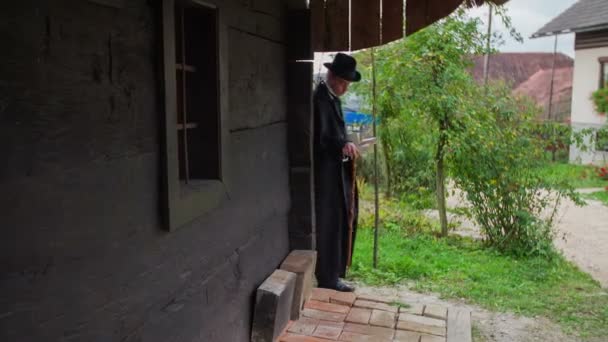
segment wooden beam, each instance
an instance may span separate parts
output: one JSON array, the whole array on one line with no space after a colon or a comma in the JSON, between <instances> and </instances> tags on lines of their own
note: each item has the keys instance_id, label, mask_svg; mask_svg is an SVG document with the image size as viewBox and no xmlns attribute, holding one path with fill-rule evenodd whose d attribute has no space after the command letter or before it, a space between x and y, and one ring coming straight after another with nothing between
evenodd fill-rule
<instances>
[{"instance_id":1,"label":"wooden beam","mask_svg":"<svg viewBox=\"0 0 608 342\"><path fill-rule=\"evenodd\" d=\"M307 10L308 8L307 0L285 0L287 7L288 10Z\"/></svg>"},{"instance_id":2,"label":"wooden beam","mask_svg":"<svg viewBox=\"0 0 608 342\"><path fill-rule=\"evenodd\" d=\"M310 0L311 22L311 28L310 26L311 33L312 45L313 51L326 51L325 46L325 38L326 34L325 29L325 21L326 17L325 6L325 0Z\"/></svg>"},{"instance_id":3,"label":"wooden beam","mask_svg":"<svg viewBox=\"0 0 608 342\"><path fill-rule=\"evenodd\" d=\"M382 24L380 24L380 0L310 0L310 9L312 18L311 31L314 51L321 52L355 50L366 48L388 43L403 37L403 24L404 20L403 5L403 0L382 0ZM464 4L469 7L478 6L486 2L497 4L504 4L509 0L407 0L405 14L406 34L412 34L453 13L460 5ZM349 28L349 13L352 21Z\"/></svg>"},{"instance_id":4,"label":"wooden beam","mask_svg":"<svg viewBox=\"0 0 608 342\"><path fill-rule=\"evenodd\" d=\"M349 50L349 0L326 0L325 37L326 42L324 51L345 51Z\"/></svg>"},{"instance_id":5,"label":"wooden beam","mask_svg":"<svg viewBox=\"0 0 608 342\"><path fill-rule=\"evenodd\" d=\"M449 15L460 6L463 1L461 0L408 0L406 3L406 35L412 34L418 31Z\"/></svg>"},{"instance_id":6,"label":"wooden beam","mask_svg":"<svg viewBox=\"0 0 608 342\"><path fill-rule=\"evenodd\" d=\"M287 65L287 100L290 108L290 112L288 116L288 139L290 167L310 167L312 164L311 147L312 141L312 104L313 62L294 62Z\"/></svg>"},{"instance_id":7,"label":"wooden beam","mask_svg":"<svg viewBox=\"0 0 608 342\"><path fill-rule=\"evenodd\" d=\"M87 0L90 2L105 6L117 8L123 8L124 6L124 0Z\"/></svg>"},{"instance_id":8,"label":"wooden beam","mask_svg":"<svg viewBox=\"0 0 608 342\"><path fill-rule=\"evenodd\" d=\"M351 0L352 10L352 18L351 23L352 27L351 38L351 50L357 50L380 45L380 0Z\"/></svg>"},{"instance_id":9,"label":"wooden beam","mask_svg":"<svg viewBox=\"0 0 608 342\"><path fill-rule=\"evenodd\" d=\"M403 0L382 0L382 38L381 44L385 44L402 38L404 29L404 4Z\"/></svg>"},{"instance_id":10,"label":"wooden beam","mask_svg":"<svg viewBox=\"0 0 608 342\"><path fill-rule=\"evenodd\" d=\"M164 94L164 114L163 127L164 131L163 148L163 154L164 158L163 163L163 190L164 194L163 205L163 216L165 223L165 227L169 230L175 230L178 226L178 209L176 201L180 196L179 178L178 137L177 130L175 129L177 114L177 93L176 95L177 84L175 67L176 63L175 48L175 0L163 0L160 7L162 19L163 86Z\"/></svg>"},{"instance_id":11,"label":"wooden beam","mask_svg":"<svg viewBox=\"0 0 608 342\"><path fill-rule=\"evenodd\" d=\"M288 10L287 31L287 56L290 61L299 60L311 60L315 58L311 44L311 16L310 10L305 9L303 10Z\"/></svg>"}]
</instances>

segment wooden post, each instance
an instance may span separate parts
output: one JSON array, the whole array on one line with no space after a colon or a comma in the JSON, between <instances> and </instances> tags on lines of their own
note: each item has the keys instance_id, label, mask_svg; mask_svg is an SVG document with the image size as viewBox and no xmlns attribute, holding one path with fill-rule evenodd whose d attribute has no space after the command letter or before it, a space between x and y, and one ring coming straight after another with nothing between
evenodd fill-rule
<instances>
[{"instance_id":1,"label":"wooden post","mask_svg":"<svg viewBox=\"0 0 608 342\"><path fill-rule=\"evenodd\" d=\"M552 102L553 98L554 82L556 63L557 44L558 40L558 35L556 34L555 36L554 47L552 65L552 70L550 84L549 100L548 109L548 119L551 120L552 118Z\"/></svg>"},{"instance_id":2,"label":"wooden post","mask_svg":"<svg viewBox=\"0 0 608 342\"><path fill-rule=\"evenodd\" d=\"M488 4L489 9L488 24L487 40L486 53L484 57L484 64L483 73L484 81L484 85L487 85L489 74L489 65L490 53L491 43L492 21L492 5Z\"/></svg>"},{"instance_id":3,"label":"wooden post","mask_svg":"<svg viewBox=\"0 0 608 342\"><path fill-rule=\"evenodd\" d=\"M287 120L288 131L287 138L288 142L290 177L290 193L292 201L289 217L289 241L290 249L316 250L316 240L312 144L313 122L312 97L313 69L313 62L314 56L311 37L311 12L308 7L308 0L287 0L287 7L287 58L287 100L290 110Z\"/></svg>"},{"instance_id":4,"label":"wooden post","mask_svg":"<svg viewBox=\"0 0 608 342\"><path fill-rule=\"evenodd\" d=\"M547 117L549 122L552 126L552 148L551 146L552 154L552 161L555 162L556 160L557 140L556 142L555 137L556 133L554 125L550 122L553 121L552 114L552 107L554 87L554 82L556 63L557 44L558 40L558 36L556 33L555 38L553 56L551 77L550 84L548 111Z\"/></svg>"},{"instance_id":5,"label":"wooden post","mask_svg":"<svg viewBox=\"0 0 608 342\"><path fill-rule=\"evenodd\" d=\"M373 257L373 267L377 269L378 236L379 224L379 205L378 182L377 148L377 142L374 145L374 218L374 234ZM374 48L371 48L372 74L372 106L373 128L373 132L375 138L377 134L376 121L376 85L375 62L375 54Z\"/></svg>"}]
</instances>

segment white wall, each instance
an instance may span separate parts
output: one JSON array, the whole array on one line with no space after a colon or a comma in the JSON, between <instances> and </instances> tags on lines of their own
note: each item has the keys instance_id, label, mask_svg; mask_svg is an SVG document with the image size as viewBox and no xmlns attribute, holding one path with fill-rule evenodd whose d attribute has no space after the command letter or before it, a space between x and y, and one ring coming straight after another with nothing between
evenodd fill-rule
<instances>
[{"instance_id":1,"label":"white wall","mask_svg":"<svg viewBox=\"0 0 608 342\"><path fill-rule=\"evenodd\" d=\"M608 57L608 47L599 48L576 50L575 55L573 81L572 108L571 122L575 123L596 124L600 125L606 123L606 117L598 115L595 111L590 97L593 91L597 90L599 85L600 65L598 61L598 57Z\"/></svg>"},{"instance_id":2,"label":"white wall","mask_svg":"<svg viewBox=\"0 0 608 342\"><path fill-rule=\"evenodd\" d=\"M598 128L606 124L606 115L602 116L598 115L590 98L593 91L597 90L599 86L600 65L597 58L608 56L608 47L599 48L576 50L575 55L573 79L573 88L572 101L571 120L572 126L575 130L589 128ZM570 162L588 164L588 163L603 164L608 160L608 153L604 152L594 151L592 147L589 151L582 151L575 146L571 146L570 151Z\"/></svg>"},{"instance_id":3,"label":"white wall","mask_svg":"<svg viewBox=\"0 0 608 342\"><path fill-rule=\"evenodd\" d=\"M574 144L570 145L569 157L570 163L581 164L608 165L608 152L602 151L596 151L594 148L595 144L594 137L586 136L583 143L585 145L589 148L580 148ZM572 126L575 131L578 131L591 128L598 128L603 127L600 125L573 123Z\"/></svg>"}]
</instances>

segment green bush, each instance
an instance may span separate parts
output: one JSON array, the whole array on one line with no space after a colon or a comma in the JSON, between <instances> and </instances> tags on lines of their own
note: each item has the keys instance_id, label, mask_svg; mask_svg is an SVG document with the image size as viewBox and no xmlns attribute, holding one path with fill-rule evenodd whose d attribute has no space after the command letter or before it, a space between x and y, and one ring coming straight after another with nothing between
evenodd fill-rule
<instances>
[{"instance_id":1,"label":"green bush","mask_svg":"<svg viewBox=\"0 0 608 342\"><path fill-rule=\"evenodd\" d=\"M392 198L387 198L381 193L379 199L379 221L381 229L388 231L397 231L409 234L434 231L436 227L435 223L428 218L421 212L412 207L409 202ZM363 229L374 227L374 197L373 188L366 184L361 184L360 189L360 211L358 225Z\"/></svg>"},{"instance_id":2,"label":"green bush","mask_svg":"<svg viewBox=\"0 0 608 342\"><path fill-rule=\"evenodd\" d=\"M406 201L413 206L420 209L434 206L434 200L430 200L435 189L435 175L432 151L433 138L430 133L420 134L422 129L420 121L410 117L407 113L403 113L399 118L393 118L386 120L386 127L383 128L381 136L384 144L388 150L386 156L391 162L386 166L390 168L390 193L397 197Z\"/></svg>"},{"instance_id":3,"label":"green bush","mask_svg":"<svg viewBox=\"0 0 608 342\"><path fill-rule=\"evenodd\" d=\"M357 178L363 181L367 184L372 185L374 184L374 162L373 149L369 149L362 154L361 158L358 158L356 162L356 168ZM380 187L384 187L386 183L386 174L384 166L383 168L384 159L380 149L379 148L378 157L378 182Z\"/></svg>"},{"instance_id":4,"label":"green bush","mask_svg":"<svg viewBox=\"0 0 608 342\"><path fill-rule=\"evenodd\" d=\"M435 184L432 150L432 138L428 133L421 134L422 124L412 119L405 119L401 116L397 118L387 118L382 122L383 126L379 135L382 143L379 144L378 157L379 184L385 194L404 200L415 208L424 209L434 207L435 203L433 196ZM357 175L370 185L374 183L373 152L369 150L357 161Z\"/></svg>"},{"instance_id":5,"label":"green bush","mask_svg":"<svg viewBox=\"0 0 608 342\"><path fill-rule=\"evenodd\" d=\"M480 87L473 79L468 69L471 63L469 56L486 52L485 35L479 20L470 18L462 10L407 39L375 50L368 50L357 55L364 78L352 88L369 103L373 100L380 120L378 130L385 169L387 197L393 196L415 208L427 208L437 203L443 236L448 234L445 201L446 176L451 176L456 186L463 190L471 204L470 214L480 225L487 243L503 251L516 254L553 255L552 238L552 215L542 216L546 209L554 208L564 195L577 199L567 180L562 185L543 178L538 171L545 160L546 150L552 151L563 150L570 143L571 135L569 127L556 124L538 124L534 120L538 115L538 108L530 103L513 99L510 87L504 86ZM372 84L370 66L372 59L377 82ZM370 96L371 87L381 90ZM436 193L436 200L430 200L432 193ZM508 17L503 13L499 15L508 21Z\"/></svg>"},{"instance_id":6,"label":"green bush","mask_svg":"<svg viewBox=\"0 0 608 342\"><path fill-rule=\"evenodd\" d=\"M553 256L553 219L560 200L566 196L581 204L579 198L567 181L556 183L549 179L544 179L539 171L544 164L543 157L544 151L543 138L538 135L537 127L533 120L536 115L532 106L514 99L508 94L509 90L503 87L492 87L478 91L483 92L476 104L472 102L469 114L464 118L465 128L454 135L451 156L452 173L456 186L465 192L467 199L470 203L469 214L480 225L486 242L502 251L520 255L536 255Z\"/></svg>"},{"instance_id":7,"label":"green bush","mask_svg":"<svg viewBox=\"0 0 608 342\"><path fill-rule=\"evenodd\" d=\"M570 125L564 123L549 121L542 122L537 122L532 124L532 129L542 143L546 152L544 155L544 160L567 162L569 157L569 148L573 141L573 131Z\"/></svg>"},{"instance_id":8,"label":"green bush","mask_svg":"<svg viewBox=\"0 0 608 342\"><path fill-rule=\"evenodd\" d=\"M608 111L608 81L603 87L593 92L591 96L591 100L593 101L595 108L596 111L601 114L606 114Z\"/></svg>"}]
</instances>

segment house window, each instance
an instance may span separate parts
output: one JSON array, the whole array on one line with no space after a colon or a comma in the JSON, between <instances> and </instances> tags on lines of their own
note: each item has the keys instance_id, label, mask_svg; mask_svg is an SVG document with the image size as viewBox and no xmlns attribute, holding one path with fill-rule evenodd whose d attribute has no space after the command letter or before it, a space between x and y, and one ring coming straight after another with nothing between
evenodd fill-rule
<instances>
[{"instance_id":1,"label":"house window","mask_svg":"<svg viewBox=\"0 0 608 342\"><path fill-rule=\"evenodd\" d=\"M180 227L213 209L228 198L225 181L222 171L222 138L221 115L222 111L220 87L222 77L221 26L220 10L215 6L199 0L161 0L162 22L162 43L164 94L164 162L163 185L165 199L163 207L166 224L169 230Z\"/></svg>"},{"instance_id":2,"label":"house window","mask_svg":"<svg viewBox=\"0 0 608 342\"><path fill-rule=\"evenodd\" d=\"M601 57L600 59L599 57L600 69L600 88L605 87L606 87L606 83L608 82L608 57Z\"/></svg>"},{"instance_id":3,"label":"house window","mask_svg":"<svg viewBox=\"0 0 608 342\"><path fill-rule=\"evenodd\" d=\"M179 178L183 183L187 184L194 180L205 179L220 179L220 159L218 94L217 9L202 6L189 2L176 1L175 8L176 103L179 171Z\"/></svg>"},{"instance_id":4,"label":"house window","mask_svg":"<svg viewBox=\"0 0 608 342\"><path fill-rule=\"evenodd\" d=\"M608 131L604 130L601 130L596 132L595 141L595 150L598 151L608 151Z\"/></svg>"}]
</instances>

